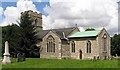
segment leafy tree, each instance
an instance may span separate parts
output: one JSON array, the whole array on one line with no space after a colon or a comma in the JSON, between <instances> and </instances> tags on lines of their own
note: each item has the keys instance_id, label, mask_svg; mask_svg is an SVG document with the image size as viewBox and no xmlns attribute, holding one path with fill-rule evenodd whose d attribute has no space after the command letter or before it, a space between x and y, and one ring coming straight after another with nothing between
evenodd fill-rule
<instances>
[{"instance_id":1,"label":"leafy tree","mask_svg":"<svg viewBox=\"0 0 120 70\"><path fill-rule=\"evenodd\" d=\"M22 14L20 18L20 22L18 22L19 25L14 24L2 27L2 55L4 52L4 45L5 41L8 41L9 43L10 54L12 55L16 55L18 53L24 53L28 56L26 57L39 57L39 49L40 48L36 47L36 45L39 40L37 36L37 32L34 30L36 30L35 25L33 25L34 20L29 16L28 11L26 11L23 13Z\"/></svg>"},{"instance_id":2,"label":"leafy tree","mask_svg":"<svg viewBox=\"0 0 120 70\"><path fill-rule=\"evenodd\" d=\"M2 27L0 27L0 43L2 43ZM3 55L2 54L2 44L0 44L0 55ZM2 56L0 56L0 57L1 57Z\"/></svg>"},{"instance_id":3,"label":"leafy tree","mask_svg":"<svg viewBox=\"0 0 120 70\"><path fill-rule=\"evenodd\" d=\"M33 25L34 21L33 18L29 16L29 11L24 11L26 12L21 13L20 22L18 22L20 29L20 36L21 34L20 39L21 37L20 41L21 39L20 43L20 47L22 48L18 49L22 52L20 53L25 53L27 57L34 57L36 54L39 55L39 51L38 53L39 50L36 46L37 42L38 44L39 39L37 35L36 28L34 24ZM37 51L38 52L35 51L36 49Z\"/></svg>"},{"instance_id":4,"label":"leafy tree","mask_svg":"<svg viewBox=\"0 0 120 70\"><path fill-rule=\"evenodd\" d=\"M88 28L84 31L95 31L95 29L93 28Z\"/></svg>"},{"instance_id":5,"label":"leafy tree","mask_svg":"<svg viewBox=\"0 0 120 70\"><path fill-rule=\"evenodd\" d=\"M116 33L112 38L111 45L111 54L115 56L117 54L119 57L120 55L120 34L117 35Z\"/></svg>"},{"instance_id":6,"label":"leafy tree","mask_svg":"<svg viewBox=\"0 0 120 70\"><path fill-rule=\"evenodd\" d=\"M19 31L19 27L15 24L12 25L10 25L3 27L2 28L2 53L4 53L5 40L6 41L10 42L9 43L10 54L13 55L14 55L20 51L16 48L19 48L20 47L19 43L20 41L19 40L20 36Z\"/></svg>"}]
</instances>

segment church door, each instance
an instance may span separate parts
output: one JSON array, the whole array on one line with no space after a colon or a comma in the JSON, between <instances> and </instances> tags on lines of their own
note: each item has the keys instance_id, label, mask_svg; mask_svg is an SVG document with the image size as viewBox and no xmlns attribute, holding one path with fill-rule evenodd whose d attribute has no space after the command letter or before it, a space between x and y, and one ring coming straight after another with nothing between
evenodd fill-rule
<instances>
[{"instance_id":1,"label":"church door","mask_svg":"<svg viewBox=\"0 0 120 70\"><path fill-rule=\"evenodd\" d=\"M79 58L82 59L82 50L80 50L79 53Z\"/></svg>"}]
</instances>

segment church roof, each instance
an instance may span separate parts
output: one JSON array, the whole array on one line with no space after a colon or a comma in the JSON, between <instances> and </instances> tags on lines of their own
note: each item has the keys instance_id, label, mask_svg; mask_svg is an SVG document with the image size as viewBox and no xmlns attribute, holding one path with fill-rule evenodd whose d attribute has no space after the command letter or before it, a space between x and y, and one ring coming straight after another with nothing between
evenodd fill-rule
<instances>
[{"instance_id":1,"label":"church roof","mask_svg":"<svg viewBox=\"0 0 120 70\"><path fill-rule=\"evenodd\" d=\"M87 31L81 32L77 32L69 36L69 38L73 38L82 37L92 37L96 36L101 32L99 31L95 31L97 30L93 31Z\"/></svg>"},{"instance_id":2,"label":"church roof","mask_svg":"<svg viewBox=\"0 0 120 70\"><path fill-rule=\"evenodd\" d=\"M65 37L63 35L63 32L66 38L75 28L75 27L71 28L67 28L57 29L53 29L53 31L55 31L61 38Z\"/></svg>"},{"instance_id":3,"label":"church roof","mask_svg":"<svg viewBox=\"0 0 120 70\"><path fill-rule=\"evenodd\" d=\"M43 38L49 31L50 30L40 30L42 31L38 32L39 38Z\"/></svg>"},{"instance_id":4,"label":"church roof","mask_svg":"<svg viewBox=\"0 0 120 70\"><path fill-rule=\"evenodd\" d=\"M77 28L75 27L71 28L66 28L56 29L44 30L40 31L38 34L40 38L43 38L49 31L53 31L54 32L62 39L65 37L66 37L75 29ZM64 34L63 35L63 33L64 33ZM64 35L65 35L65 36L64 37Z\"/></svg>"}]
</instances>

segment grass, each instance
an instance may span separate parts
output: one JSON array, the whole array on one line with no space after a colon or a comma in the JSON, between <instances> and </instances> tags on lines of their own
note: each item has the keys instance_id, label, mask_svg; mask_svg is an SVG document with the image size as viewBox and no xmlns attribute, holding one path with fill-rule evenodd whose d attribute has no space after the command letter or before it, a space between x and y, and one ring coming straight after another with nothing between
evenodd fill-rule
<instances>
[{"instance_id":1,"label":"grass","mask_svg":"<svg viewBox=\"0 0 120 70\"><path fill-rule=\"evenodd\" d=\"M0 70L2 69L2 62L0 60Z\"/></svg>"},{"instance_id":2,"label":"grass","mask_svg":"<svg viewBox=\"0 0 120 70\"><path fill-rule=\"evenodd\" d=\"M16 62L16 59L11 59L12 63L13 64L3 65L1 66L4 68L118 68L118 60L70 60L72 59L67 60L61 59L62 60L56 59L47 59L33 58L27 58L25 62Z\"/></svg>"}]
</instances>

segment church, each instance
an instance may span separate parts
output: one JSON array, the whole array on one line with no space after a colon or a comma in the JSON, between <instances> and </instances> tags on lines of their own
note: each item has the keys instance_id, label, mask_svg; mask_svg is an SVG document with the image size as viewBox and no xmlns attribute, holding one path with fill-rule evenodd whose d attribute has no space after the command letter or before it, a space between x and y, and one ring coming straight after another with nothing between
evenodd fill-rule
<instances>
[{"instance_id":1,"label":"church","mask_svg":"<svg viewBox=\"0 0 120 70\"><path fill-rule=\"evenodd\" d=\"M86 31L81 32L78 28L76 25L76 27L68 28L52 29L47 30L43 30L42 23L42 15L40 12L39 14L35 12L31 11L29 11L31 17L32 16L35 20L35 24L37 28L38 33L39 31L38 35L41 40L38 44L40 48L39 54L40 52L40 58L58 59L77 59L84 60L95 59L99 59L104 60L102 59L107 59L111 56L110 53L111 53L110 48L110 38L111 40L110 36L105 28L101 29L103 30Z\"/></svg>"}]
</instances>

